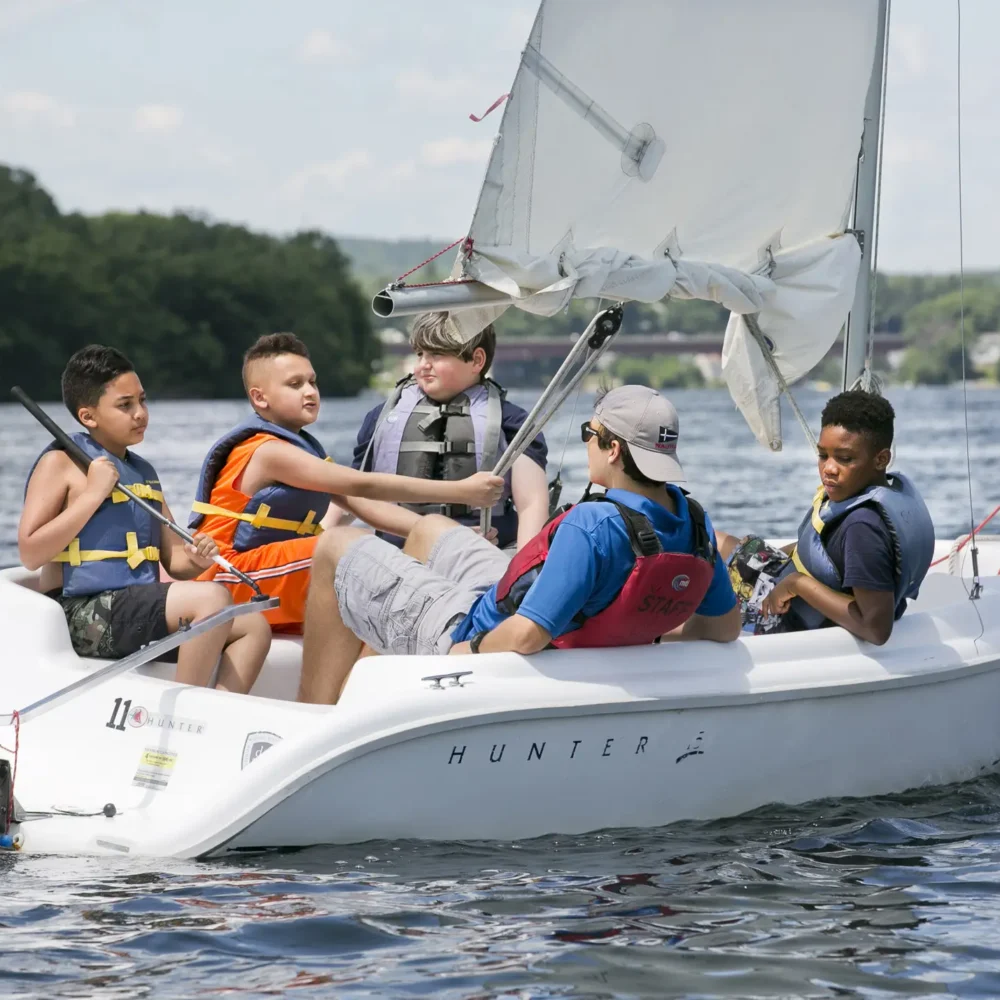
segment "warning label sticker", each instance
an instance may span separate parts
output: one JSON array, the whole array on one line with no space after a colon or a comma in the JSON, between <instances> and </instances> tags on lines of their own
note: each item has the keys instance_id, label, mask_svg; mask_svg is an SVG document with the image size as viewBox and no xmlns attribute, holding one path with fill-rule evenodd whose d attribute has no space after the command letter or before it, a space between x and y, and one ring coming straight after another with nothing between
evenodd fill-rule
<instances>
[{"instance_id":1,"label":"warning label sticker","mask_svg":"<svg viewBox=\"0 0 1000 1000\"><path fill-rule=\"evenodd\" d=\"M166 789L177 758L177 753L163 750L147 748L142 751L137 769L133 778L133 786L148 788L154 790Z\"/></svg>"}]
</instances>

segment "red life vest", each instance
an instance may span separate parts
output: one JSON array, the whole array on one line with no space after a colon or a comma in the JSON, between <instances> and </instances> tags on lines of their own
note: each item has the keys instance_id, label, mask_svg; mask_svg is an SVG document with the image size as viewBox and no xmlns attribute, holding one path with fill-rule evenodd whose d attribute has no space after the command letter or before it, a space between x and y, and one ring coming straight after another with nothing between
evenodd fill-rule
<instances>
[{"instance_id":1,"label":"red life vest","mask_svg":"<svg viewBox=\"0 0 1000 1000\"><path fill-rule=\"evenodd\" d=\"M621 589L608 606L589 618L579 615L573 620L580 623L580 627L553 639L551 644L558 648L585 648L650 644L657 638L682 624L693 614L704 598L712 581L716 553L706 528L704 510L692 498L687 500L693 529L693 554L665 552L651 523L643 514L603 495L596 495L585 500L613 503L625 522L636 563ZM542 569L554 536L570 508L551 521L514 556L506 572L497 585L496 600L498 611L514 615Z\"/></svg>"}]
</instances>

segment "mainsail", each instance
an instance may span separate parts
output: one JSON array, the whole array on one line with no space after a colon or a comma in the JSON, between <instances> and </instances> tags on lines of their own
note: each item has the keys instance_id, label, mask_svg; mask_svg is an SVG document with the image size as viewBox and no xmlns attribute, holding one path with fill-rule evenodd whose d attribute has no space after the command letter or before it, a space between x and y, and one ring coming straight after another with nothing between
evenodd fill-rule
<instances>
[{"instance_id":1,"label":"mainsail","mask_svg":"<svg viewBox=\"0 0 1000 1000\"><path fill-rule=\"evenodd\" d=\"M580 297L656 301L666 295L714 300L733 312L725 337L723 369L732 394L762 443L780 447L776 388L762 352L741 316L752 314L784 380L794 381L818 363L835 339L850 309L861 254L855 236L846 232L853 199L854 179L877 33L878 5L874 0L698 0L586 0L542 0L508 100L464 250L453 276L476 280L508 296L514 306L548 316ZM460 330L468 337L507 306L491 306L453 314Z\"/></svg>"}]
</instances>

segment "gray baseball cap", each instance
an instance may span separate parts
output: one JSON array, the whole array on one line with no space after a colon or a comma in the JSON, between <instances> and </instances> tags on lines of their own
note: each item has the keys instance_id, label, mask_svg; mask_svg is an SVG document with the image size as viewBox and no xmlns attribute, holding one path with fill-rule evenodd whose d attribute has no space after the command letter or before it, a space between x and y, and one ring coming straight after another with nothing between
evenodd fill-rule
<instances>
[{"instance_id":1,"label":"gray baseball cap","mask_svg":"<svg viewBox=\"0 0 1000 1000\"><path fill-rule=\"evenodd\" d=\"M685 473L676 456L679 433L679 419L676 409L667 399L651 388L637 385L626 385L608 391L595 408L594 416L606 429L626 442L636 466L644 475L655 481L682 483L686 481Z\"/></svg>"}]
</instances>

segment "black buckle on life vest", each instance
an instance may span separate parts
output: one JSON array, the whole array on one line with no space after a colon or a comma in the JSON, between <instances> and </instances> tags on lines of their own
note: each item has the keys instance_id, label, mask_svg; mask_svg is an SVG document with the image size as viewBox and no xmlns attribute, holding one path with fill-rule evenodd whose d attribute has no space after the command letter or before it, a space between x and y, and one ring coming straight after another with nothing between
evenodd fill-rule
<instances>
[{"instance_id":1,"label":"black buckle on life vest","mask_svg":"<svg viewBox=\"0 0 1000 1000\"><path fill-rule=\"evenodd\" d=\"M474 454L476 450L475 442L459 442L446 440L441 442L441 454Z\"/></svg>"}]
</instances>

